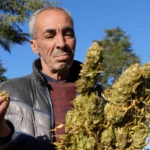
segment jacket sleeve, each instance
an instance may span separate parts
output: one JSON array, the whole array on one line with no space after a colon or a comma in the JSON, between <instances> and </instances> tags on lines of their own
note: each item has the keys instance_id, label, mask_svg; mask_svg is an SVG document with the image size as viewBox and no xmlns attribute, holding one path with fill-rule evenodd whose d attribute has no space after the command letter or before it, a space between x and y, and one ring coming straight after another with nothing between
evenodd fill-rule
<instances>
[{"instance_id":1,"label":"jacket sleeve","mask_svg":"<svg viewBox=\"0 0 150 150\"><path fill-rule=\"evenodd\" d=\"M10 121L6 120L7 125L10 127L11 131L11 132L8 136L4 138L0 138L0 150L4 150L10 145L12 138L13 133L14 135L14 127L12 123Z\"/></svg>"}]
</instances>

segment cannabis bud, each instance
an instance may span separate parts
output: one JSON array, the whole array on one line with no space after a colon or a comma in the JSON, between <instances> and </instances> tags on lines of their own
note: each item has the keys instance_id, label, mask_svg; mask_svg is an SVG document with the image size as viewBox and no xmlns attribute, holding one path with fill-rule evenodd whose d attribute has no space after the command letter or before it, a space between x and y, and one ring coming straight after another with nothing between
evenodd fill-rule
<instances>
[{"instance_id":1,"label":"cannabis bud","mask_svg":"<svg viewBox=\"0 0 150 150\"><path fill-rule=\"evenodd\" d=\"M104 117L105 123L107 126L105 130L107 129L107 130L111 127L113 135L110 141L111 141L111 146L113 149L122 150L126 149L130 150L137 149L135 150L140 150L146 145L145 141L147 137L150 132L149 124L150 118L150 104L149 106L150 100L150 63L148 63L142 66L138 65L140 64L135 64L129 67L119 78L112 86L111 88L107 88L103 93L103 97L109 101L106 105L104 109ZM110 147L106 144L104 144L104 147Z\"/></svg>"}]
</instances>

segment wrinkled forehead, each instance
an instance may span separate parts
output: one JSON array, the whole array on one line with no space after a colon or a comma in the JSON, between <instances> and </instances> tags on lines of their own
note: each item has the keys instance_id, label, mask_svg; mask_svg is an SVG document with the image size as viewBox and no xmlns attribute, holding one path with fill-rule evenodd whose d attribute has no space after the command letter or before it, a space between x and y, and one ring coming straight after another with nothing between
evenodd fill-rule
<instances>
[{"instance_id":1,"label":"wrinkled forehead","mask_svg":"<svg viewBox=\"0 0 150 150\"><path fill-rule=\"evenodd\" d=\"M35 21L35 28L46 28L44 27L54 28L58 26L72 26L73 28L73 23L71 18L67 13L62 10L44 10L46 11L41 12L37 17Z\"/></svg>"}]
</instances>

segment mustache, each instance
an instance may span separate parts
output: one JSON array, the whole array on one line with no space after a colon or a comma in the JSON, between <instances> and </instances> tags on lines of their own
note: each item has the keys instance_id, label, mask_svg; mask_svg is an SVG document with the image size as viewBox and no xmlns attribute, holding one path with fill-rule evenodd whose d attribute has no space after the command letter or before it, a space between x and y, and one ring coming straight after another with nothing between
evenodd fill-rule
<instances>
[{"instance_id":1,"label":"mustache","mask_svg":"<svg viewBox=\"0 0 150 150\"><path fill-rule=\"evenodd\" d=\"M63 55L68 55L74 57L74 50L70 49L71 48L66 48L62 49L58 48L60 49L55 49L53 52L52 56L55 57Z\"/></svg>"}]
</instances>

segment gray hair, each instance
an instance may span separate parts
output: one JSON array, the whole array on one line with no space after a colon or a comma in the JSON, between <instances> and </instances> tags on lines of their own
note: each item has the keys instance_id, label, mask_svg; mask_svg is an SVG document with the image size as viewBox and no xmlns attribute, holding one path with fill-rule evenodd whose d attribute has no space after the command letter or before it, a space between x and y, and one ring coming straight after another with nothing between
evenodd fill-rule
<instances>
[{"instance_id":1,"label":"gray hair","mask_svg":"<svg viewBox=\"0 0 150 150\"><path fill-rule=\"evenodd\" d=\"M31 17L29 23L29 29L30 35L34 40L35 36L35 21L37 16L42 12L46 10L60 10L66 12L70 18L73 26L74 24L73 19L70 13L71 12L69 12L63 8L59 7L51 6L47 6L49 7L45 7L36 11Z\"/></svg>"}]
</instances>

